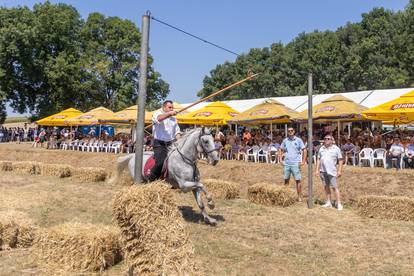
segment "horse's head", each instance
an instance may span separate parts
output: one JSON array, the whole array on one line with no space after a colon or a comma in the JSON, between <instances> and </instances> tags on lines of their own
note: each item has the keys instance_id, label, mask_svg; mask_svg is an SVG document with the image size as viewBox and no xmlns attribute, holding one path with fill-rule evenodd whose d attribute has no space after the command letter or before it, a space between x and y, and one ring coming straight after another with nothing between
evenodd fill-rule
<instances>
[{"instance_id":1,"label":"horse's head","mask_svg":"<svg viewBox=\"0 0 414 276\"><path fill-rule=\"evenodd\" d=\"M214 166L219 162L219 156L217 151L215 147L214 140L212 135L210 129L203 127L200 132L200 136L199 141L197 147L198 152L206 154L208 158L208 162Z\"/></svg>"}]
</instances>

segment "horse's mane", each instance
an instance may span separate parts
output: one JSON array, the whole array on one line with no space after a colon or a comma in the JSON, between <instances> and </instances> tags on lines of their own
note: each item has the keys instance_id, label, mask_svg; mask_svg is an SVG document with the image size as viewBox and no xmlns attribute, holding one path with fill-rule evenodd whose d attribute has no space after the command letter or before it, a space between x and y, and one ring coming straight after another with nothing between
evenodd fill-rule
<instances>
[{"instance_id":1,"label":"horse's mane","mask_svg":"<svg viewBox=\"0 0 414 276\"><path fill-rule=\"evenodd\" d=\"M200 128L194 128L196 129L187 130L181 137L177 142L172 144L169 149L170 151L175 149L178 148L182 147L184 143L188 138L190 136L194 133L201 130Z\"/></svg>"}]
</instances>

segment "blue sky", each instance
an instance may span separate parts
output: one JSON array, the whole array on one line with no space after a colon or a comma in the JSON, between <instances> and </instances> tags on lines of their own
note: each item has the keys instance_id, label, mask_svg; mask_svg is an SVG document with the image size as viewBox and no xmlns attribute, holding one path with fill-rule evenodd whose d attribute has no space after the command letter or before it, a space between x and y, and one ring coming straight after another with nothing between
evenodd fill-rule
<instances>
[{"instance_id":1,"label":"blue sky","mask_svg":"<svg viewBox=\"0 0 414 276\"><path fill-rule=\"evenodd\" d=\"M250 48L265 47L275 42L289 43L300 32L310 32L314 30L334 30L348 22L357 22L361 20L361 14L369 11L375 7L383 7L393 10L401 10L408 4L408 0L292 0L288 1L274 0L258 0L254 1L238 0L211 0L207 1L187 0L174 1L136 0L108 0L104 1L92 0L73 0L69 1L51 1L52 3L63 2L74 6L85 19L92 12L99 12L107 16L117 16L121 18L130 19L141 27L141 17L148 9L157 18L239 53L246 53ZM236 58L231 54L215 48L186 36L156 22L152 21L150 32L150 51L155 60L154 67L170 85L170 99L183 103L193 101L197 98L196 94L202 87L202 80L216 65L228 61L232 61ZM39 3L44 1L20 0L0 0L0 6L12 7L20 5L32 7L34 3ZM12 110L8 109L9 116L15 115Z\"/></svg>"}]
</instances>

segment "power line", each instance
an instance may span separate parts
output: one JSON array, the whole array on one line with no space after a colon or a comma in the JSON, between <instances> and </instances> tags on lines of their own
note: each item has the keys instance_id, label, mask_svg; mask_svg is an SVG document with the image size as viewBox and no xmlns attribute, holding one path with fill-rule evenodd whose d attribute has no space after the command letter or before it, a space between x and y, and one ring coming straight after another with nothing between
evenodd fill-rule
<instances>
[{"instance_id":1,"label":"power line","mask_svg":"<svg viewBox=\"0 0 414 276\"><path fill-rule=\"evenodd\" d=\"M184 30L174 26L170 24L160 20L152 16L151 15L151 19L162 24L187 35L203 42L211 45L215 47L220 49L237 56L239 56L241 55L237 53L219 45L209 41L196 35L190 33Z\"/></svg>"},{"instance_id":2,"label":"power line","mask_svg":"<svg viewBox=\"0 0 414 276\"><path fill-rule=\"evenodd\" d=\"M214 43L196 35L190 33L180 28L163 21L152 16L150 16L151 19L157 22L173 29L189 36L220 49L232 54L238 57L242 56L241 55L233 51ZM271 65L271 68L275 69L276 68L281 70L282 71L287 68L280 65ZM301 70L292 69L292 72L294 72L307 75L310 72L299 71ZM262 61L258 61L257 64L266 65L262 63L264 62Z\"/></svg>"}]
</instances>

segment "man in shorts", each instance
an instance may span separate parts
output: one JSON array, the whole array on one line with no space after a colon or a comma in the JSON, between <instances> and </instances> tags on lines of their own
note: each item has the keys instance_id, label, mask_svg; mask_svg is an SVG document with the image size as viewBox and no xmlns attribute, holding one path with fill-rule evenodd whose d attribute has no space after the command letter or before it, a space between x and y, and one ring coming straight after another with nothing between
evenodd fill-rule
<instances>
[{"instance_id":1,"label":"man in shorts","mask_svg":"<svg viewBox=\"0 0 414 276\"><path fill-rule=\"evenodd\" d=\"M331 187L334 191L336 196L337 202L337 208L339 211L344 210L340 200L340 193L338 188L337 179L342 175L343 159L341 151L337 146L333 144L334 139L332 135L329 134L325 136L323 145L320 149L318 153L315 173L320 175L322 182L324 186L327 200L325 204L321 207L328 208L332 208L331 197Z\"/></svg>"},{"instance_id":2,"label":"man in shorts","mask_svg":"<svg viewBox=\"0 0 414 276\"><path fill-rule=\"evenodd\" d=\"M296 187L298 196L298 201L303 201L301 182L301 173L300 166L304 164L306 159L306 150L303 142L300 138L295 136L295 131L291 126L288 130L288 137L284 139L280 147L281 154L279 155L285 154L284 163L284 184L288 186L289 182L291 173L295 179L296 183Z\"/></svg>"}]
</instances>

